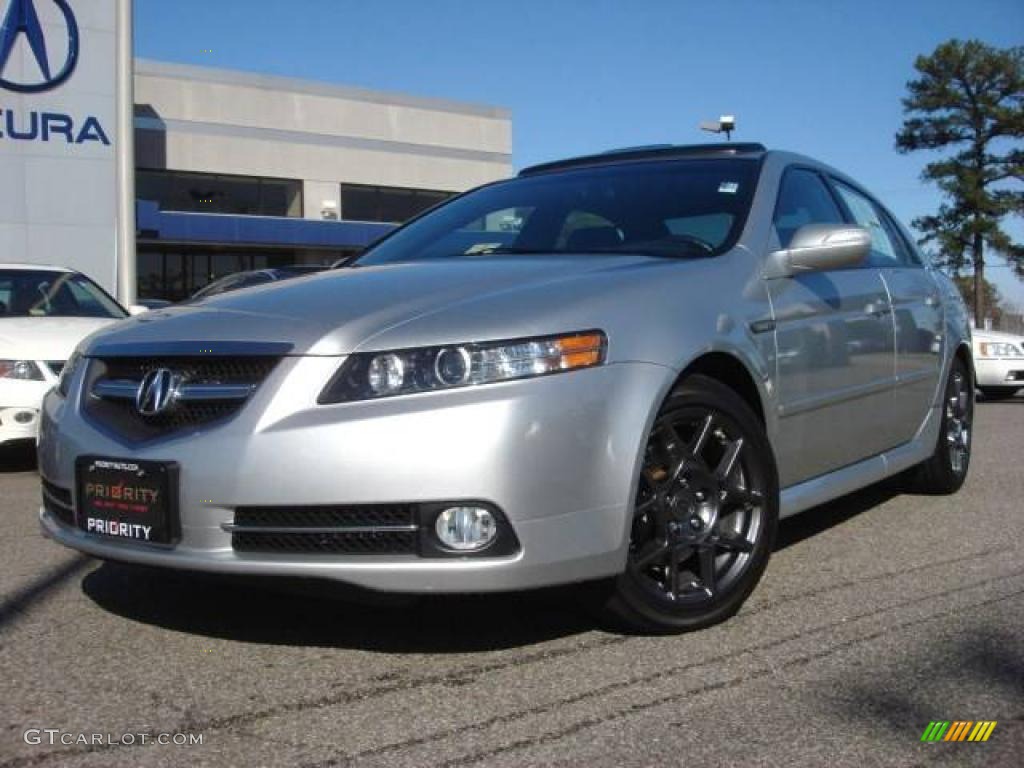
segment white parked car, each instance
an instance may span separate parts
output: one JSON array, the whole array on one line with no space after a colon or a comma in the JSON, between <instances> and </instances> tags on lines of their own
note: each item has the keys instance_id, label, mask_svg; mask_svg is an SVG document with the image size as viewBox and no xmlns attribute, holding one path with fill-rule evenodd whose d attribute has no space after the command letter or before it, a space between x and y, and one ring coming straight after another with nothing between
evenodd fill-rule
<instances>
[{"instance_id":1,"label":"white parked car","mask_svg":"<svg viewBox=\"0 0 1024 768\"><path fill-rule=\"evenodd\" d=\"M977 387L987 399L999 399L1011 397L1024 387L1024 337L994 331L974 330L972 334L976 381Z\"/></svg>"},{"instance_id":2,"label":"white parked car","mask_svg":"<svg viewBox=\"0 0 1024 768\"><path fill-rule=\"evenodd\" d=\"M75 271L60 267L20 264L0 264L0 445L19 440L35 440L38 431L39 411L43 397L56 382L65 363L77 345L91 333L128 315L127 311L89 278Z\"/></svg>"}]
</instances>

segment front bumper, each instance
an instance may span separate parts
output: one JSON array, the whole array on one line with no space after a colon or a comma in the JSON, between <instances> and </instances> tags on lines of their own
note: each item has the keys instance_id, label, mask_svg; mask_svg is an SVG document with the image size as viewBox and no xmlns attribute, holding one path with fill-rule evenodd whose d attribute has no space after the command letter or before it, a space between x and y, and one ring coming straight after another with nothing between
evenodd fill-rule
<instances>
[{"instance_id":1,"label":"front bumper","mask_svg":"<svg viewBox=\"0 0 1024 768\"><path fill-rule=\"evenodd\" d=\"M0 407L0 445L13 442L27 440L35 440L38 434L39 412L38 408L14 407Z\"/></svg>"},{"instance_id":2,"label":"front bumper","mask_svg":"<svg viewBox=\"0 0 1024 768\"><path fill-rule=\"evenodd\" d=\"M90 535L40 509L43 531L62 544L101 558L193 570L334 579L373 589L400 592L472 592L519 589L598 578L616 573L624 567L636 471L650 420L675 374L665 367L641 363L615 364L541 378L375 401L323 406L315 404L318 393L340 364L339 358L285 358L232 421L134 447L85 419L78 406L77 381L67 401L52 393L45 400L39 453L41 474L48 482L73 492L75 460L82 455L179 462L181 539L172 550ZM232 523L237 506L409 503L471 499L493 503L504 513L521 546L514 555L435 558L399 555L270 554L234 551L226 526Z\"/></svg>"},{"instance_id":3,"label":"front bumper","mask_svg":"<svg viewBox=\"0 0 1024 768\"><path fill-rule=\"evenodd\" d=\"M35 440L38 433L41 403L47 391L53 386L55 379L43 381L25 381L0 379L0 445L11 442L23 440Z\"/></svg>"},{"instance_id":4,"label":"front bumper","mask_svg":"<svg viewBox=\"0 0 1024 768\"><path fill-rule=\"evenodd\" d=\"M976 382L979 387L1017 387L1024 388L1024 358L989 359L975 356L975 374Z\"/></svg>"}]
</instances>

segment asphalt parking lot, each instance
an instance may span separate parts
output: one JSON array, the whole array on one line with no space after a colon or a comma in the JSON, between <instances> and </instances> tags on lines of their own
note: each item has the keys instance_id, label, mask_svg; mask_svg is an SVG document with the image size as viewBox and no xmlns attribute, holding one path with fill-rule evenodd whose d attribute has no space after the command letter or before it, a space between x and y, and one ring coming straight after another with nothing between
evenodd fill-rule
<instances>
[{"instance_id":1,"label":"asphalt parking lot","mask_svg":"<svg viewBox=\"0 0 1024 768\"><path fill-rule=\"evenodd\" d=\"M1024 744L1024 470L1024 399L978 404L974 461L968 483L957 497L908 496L890 482L786 521L764 581L736 618L711 630L675 637L629 637L601 627L582 609L573 591L371 604L105 564L76 555L42 538L36 525L37 481L30 453L4 453L0 486L0 766L223 765L385 766L652 765L1018 765ZM998 724L987 743L920 743L930 720L996 720ZM199 734L202 745L152 744L160 734ZM102 734L103 743L81 743L80 735ZM45 734L28 729L59 729L52 747Z\"/></svg>"}]
</instances>

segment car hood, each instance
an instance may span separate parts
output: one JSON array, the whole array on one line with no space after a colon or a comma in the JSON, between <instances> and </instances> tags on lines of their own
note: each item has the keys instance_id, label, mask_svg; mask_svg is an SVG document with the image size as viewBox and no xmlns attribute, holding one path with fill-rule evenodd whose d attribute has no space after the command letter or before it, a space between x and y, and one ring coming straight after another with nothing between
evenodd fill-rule
<instances>
[{"instance_id":1,"label":"car hood","mask_svg":"<svg viewBox=\"0 0 1024 768\"><path fill-rule=\"evenodd\" d=\"M601 272L615 273L666 260L643 256L613 255L529 256L510 257L482 256L341 269L228 293L186 305L144 313L99 336L94 342L115 345L158 344L166 342L264 342L291 345L292 354L337 355L349 353L374 336L422 316L435 314L466 302L480 303L503 295L527 293L553 283L568 281Z\"/></svg>"},{"instance_id":2,"label":"car hood","mask_svg":"<svg viewBox=\"0 0 1024 768\"><path fill-rule=\"evenodd\" d=\"M11 318L0 318L0 359L21 359L51 361L65 361L81 341L94 332L119 321L107 318L79 317L15 317Z\"/></svg>"},{"instance_id":3,"label":"car hood","mask_svg":"<svg viewBox=\"0 0 1024 768\"><path fill-rule=\"evenodd\" d=\"M994 331L981 330L973 329L972 334L973 342L999 342L1015 344L1024 348L1024 337L1012 334Z\"/></svg>"}]
</instances>

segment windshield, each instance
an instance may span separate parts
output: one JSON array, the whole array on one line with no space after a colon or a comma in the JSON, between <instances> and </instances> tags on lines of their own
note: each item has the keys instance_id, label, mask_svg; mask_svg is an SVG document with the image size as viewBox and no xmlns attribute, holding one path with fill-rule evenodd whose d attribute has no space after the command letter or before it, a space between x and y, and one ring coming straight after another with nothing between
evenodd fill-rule
<instances>
[{"instance_id":1,"label":"windshield","mask_svg":"<svg viewBox=\"0 0 1024 768\"><path fill-rule=\"evenodd\" d=\"M742 229L752 197L758 166L755 160L732 158L629 163L524 177L484 187L448 202L390 235L357 259L357 266L426 259L479 256L494 253L617 253L675 257L713 256L731 247Z\"/></svg>"},{"instance_id":2,"label":"windshield","mask_svg":"<svg viewBox=\"0 0 1024 768\"><path fill-rule=\"evenodd\" d=\"M97 285L83 275L76 273L41 270L0 270L0 317L73 317L122 318L127 317L125 311Z\"/></svg>"}]
</instances>

